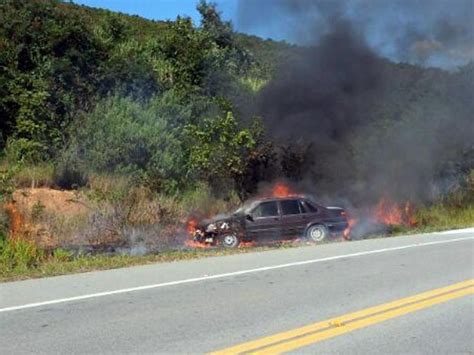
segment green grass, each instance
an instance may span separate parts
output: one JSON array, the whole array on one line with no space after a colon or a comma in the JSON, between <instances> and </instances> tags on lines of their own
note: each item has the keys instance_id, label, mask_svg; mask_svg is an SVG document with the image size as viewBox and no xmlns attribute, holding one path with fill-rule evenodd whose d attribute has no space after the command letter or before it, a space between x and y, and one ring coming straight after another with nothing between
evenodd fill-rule
<instances>
[{"instance_id":1,"label":"green grass","mask_svg":"<svg viewBox=\"0 0 474 355\"><path fill-rule=\"evenodd\" d=\"M26 188L49 187L54 186L54 166L50 163L41 163L43 164L29 165L25 165L20 167L15 171L14 178L16 187Z\"/></svg>"},{"instance_id":2,"label":"green grass","mask_svg":"<svg viewBox=\"0 0 474 355\"><path fill-rule=\"evenodd\" d=\"M427 208L419 210L416 215L417 220L421 226L431 228L442 229L457 228L470 227L474 226L474 204L466 207L451 207L443 205L437 205Z\"/></svg>"},{"instance_id":3,"label":"green grass","mask_svg":"<svg viewBox=\"0 0 474 355\"><path fill-rule=\"evenodd\" d=\"M9 250L6 258L0 260L0 282L55 276L67 274L78 273L100 270L105 270L140 265L196 259L210 257L245 253L270 250L280 248L289 248L297 246L298 244L289 243L270 245L271 246L247 247L233 249L222 249L218 248L174 250L166 251L160 253L141 256L119 255L112 256L102 255L73 257L66 251L60 249L59 254L56 250L54 255L46 258L41 251L31 253L30 246L25 242L21 242L19 246L7 246L8 249L14 248L18 248L18 255L14 255ZM5 257L4 249L2 253Z\"/></svg>"},{"instance_id":4,"label":"green grass","mask_svg":"<svg viewBox=\"0 0 474 355\"><path fill-rule=\"evenodd\" d=\"M0 240L0 282L61 275L141 265L194 259L269 250L280 248L288 248L305 245L301 243L286 243L255 247L247 247L235 249L222 249L218 248L171 250L143 256L117 255L113 256L101 255L72 257L70 252L60 249L55 250L52 256L47 256L42 250L27 242L21 241L4 241ZM416 213L417 226L409 228L405 227L395 227L386 235L371 236L371 238L392 236L403 234L414 234L449 229L468 227L474 226L474 205L463 207L454 207L447 205L437 205L420 209Z\"/></svg>"},{"instance_id":5,"label":"green grass","mask_svg":"<svg viewBox=\"0 0 474 355\"><path fill-rule=\"evenodd\" d=\"M432 206L421 208L416 211L415 218L417 225L413 227L409 227L401 226L393 227L389 234L394 235L408 234L427 233L429 232L470 227L474 227L474 204L461 207L452 206L443 204L438 204Z\"/></svg>"}]
</instances>

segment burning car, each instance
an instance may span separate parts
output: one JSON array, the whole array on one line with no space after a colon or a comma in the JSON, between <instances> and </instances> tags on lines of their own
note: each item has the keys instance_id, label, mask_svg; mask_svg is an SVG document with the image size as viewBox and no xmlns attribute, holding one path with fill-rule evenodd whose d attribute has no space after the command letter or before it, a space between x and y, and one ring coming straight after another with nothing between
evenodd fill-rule
<instances>
[{"instance_id":1,"label":"burning car","mask_svg":"<svg viewBox=\"0 0 474 355\"><path fill-rule=\"evenodd\" d=\"M289 197L279 197L263 198L249 201L243 205L232 214L225 216L217 216L199 223L193 222L188 230L192 235L194 241L201 244L220 245L229 248L238 247L241 243L254 242L267 242L289 240L302 237L312 242L321 242L335 235L341 235L348 226L348 222L345 210L338 207L324 207L305 197L293 196Z\"/></svg>"}]
</instances>

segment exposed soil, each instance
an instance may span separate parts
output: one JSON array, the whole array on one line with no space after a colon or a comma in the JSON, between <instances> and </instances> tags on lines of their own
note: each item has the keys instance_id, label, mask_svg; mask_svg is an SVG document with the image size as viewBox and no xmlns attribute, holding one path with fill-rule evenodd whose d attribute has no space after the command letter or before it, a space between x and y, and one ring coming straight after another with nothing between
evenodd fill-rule
<instances>
[{"instance_id":1,"label":"exposed soil","mask_svg":"<svg viewBox=\"0 0 474 355\"><path fill-rule=\"evenodd\" d=\"M70 191L56 190L48 188L25 188L13 192L13 200L4 206L10 218L10 238L20 238L35 241L37 244L45 246L52 246L56 244L57 240L50 230L47 229L46 217L51 216L59 216L66 219L75 216L87 215L91 212L87 204L87 199L76 191Z\"/></svg>"}]
</instances>

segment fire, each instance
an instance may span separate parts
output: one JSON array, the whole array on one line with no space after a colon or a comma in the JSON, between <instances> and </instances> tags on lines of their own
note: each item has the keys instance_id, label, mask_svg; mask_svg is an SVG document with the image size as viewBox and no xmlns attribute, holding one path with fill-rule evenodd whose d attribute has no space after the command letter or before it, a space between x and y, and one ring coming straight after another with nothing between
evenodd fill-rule
<instances>
[{"instance_id":1,"label":"fire","mask_svg":"<svg viewBox=\"0 0 474 355\"><path fill-rule=\"evenodd\" d=\"M203 249L210 248L210 244L200 243L199 242L189 239L185 241L185 245L188 247L193 248L198 248Z\"/></svg>"},{"instance_id":2,"label":"fire","mask_svg":"<svg viewBox=\"0 0 474 355\"><path fill-rule=\"evenodd\" d=\"M189 235L193 236L195 232L197 227L198 221L195 219L192 218L188 220L186 229Z\"/></svg>"},{"instance_id":3,"label":"fire","mask_svg":"<svg viewBox=\"0 0 474 355\"><path fill-rule=\"evenodd\" d=\"M295 193L291 191L291 189L286 185L282 183L276 183L273 188L272 191L272 196L275 197L286 197L290 196L295 195Z\"/></svg>"},{"instance_id":4,"label":"fire","mask_svg":"<svg viewBox=\"0 0 474 355\"><path fill-rule=\"evenodd\" d=\"M196 241L192 240L197 228L198 222L195 218L191 218L187 221L186 226L186 230L188 234L188 239L185 241L185 245L192 248L207 248L211 247L208 244L200 243Z\"/></svg>"},{"instance_id":5,"label":"fire","mask_svg":"<svg viewBox=\"0 0 474 355\"><path fill-rule=\"evenodd\" d=\"M348 224L347 228L343 231L343 235L344 239L348 240L350 237L351 232L353 228L357 223L357 219L353 218L348 218Z\"/></svg>"},{"instance_id":6,"label":"fire","mask_svg":"<svg viewBox=\"0 0 474 355\"><path fill-rule=\"evenodd\" d=\"M405 204L404 209L405 215L407 219L408 225L413 226L414 226L418 223L417 222L414 216L414 208L410 201L407 201Z\"/></svg>"},{"instance_id":7,"label":"fire","mask_svg":"<svg viewBox=\"0 0 474 355\"><path fill-rule=\"evenodd\" d=\"M410 201L406 201L403 207L399 204L391 201L384 197L380 200L375 209L374 215L377 221L386 225L393 226L401 225L408 226L413 226L417 223L413 215L414 211L413 207Z\"/></svg>"},{"instance_id":8,"label":"fire","mask_svg":"<svg viewBox=\"0 0 474 355\"><path fill-rule=\"evenodd\" d=\"M10 218L11 223L10 224L10 236L14 238L15 237L17 237L20 232L21 228L24 223L22 214L19 211L15 203L14 202L10 202L6 204L5 209L8 214Z\"/></svg>"},{"instance_id":9,"label":"fire","mask_svg":"<svg viewBox=\"0 0 474 355\"><path fill-rule=\"evenodd\" d=\"M361 223L364 225L369 221L376 224L381 224L392 227L395 226L402 226L409 227L416 226L417 222L414 216L414 208L411 202L407 201L403 204L394 202L387 197L382 197L375 206L359 213L355 219L353 216L348 215L348 226L344 231L342 236L346 239L350 239L351 235L356 227Z\"/></svg>"},{"instance_id":10,"label":"fire","mask_svg":"<svg viewBox=\"0 0 474 355\"><path fill-rule=\"evenodd\" d=\"M248 241L250 242L242 242L239 244L239 248L250 248L255 246L255 243L252 241Z\"/></svg>"}]
</instances>

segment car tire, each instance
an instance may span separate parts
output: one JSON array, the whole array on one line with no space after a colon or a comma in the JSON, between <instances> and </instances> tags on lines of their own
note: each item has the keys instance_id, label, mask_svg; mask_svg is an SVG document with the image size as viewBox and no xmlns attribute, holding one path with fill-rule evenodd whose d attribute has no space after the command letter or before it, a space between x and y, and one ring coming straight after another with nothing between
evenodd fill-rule
<instances>
[{"instance_id":1,"label":"car tire","mask_svg":"<svg viewBox=\"0 0 474 355\"><path fill-rule=\"evenodd\" d=\"M240 243L240 239L237 234L233 233L231 233L226 235L225 235L220 238L220 244L225 248L236 248L238 247Z\"/></svg>"},{"instance_id":2,"label":"car tire","mask_svg":"<svg viewBox=\"0 0 474 355\"><path fill-rule=\"evenodd\" d=\"M308 227L305 234L307 240L308 240L315 243L319 243L324 241L328 238L329 234L327 227L321 224L316 224Z\"/></svg>"}]
</instances>

